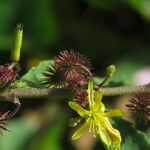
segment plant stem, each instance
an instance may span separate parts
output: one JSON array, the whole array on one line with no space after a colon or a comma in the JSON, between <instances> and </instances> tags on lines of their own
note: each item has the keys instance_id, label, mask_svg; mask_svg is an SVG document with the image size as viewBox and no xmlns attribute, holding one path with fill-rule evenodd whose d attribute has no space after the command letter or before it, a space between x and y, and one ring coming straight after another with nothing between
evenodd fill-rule
<instances>
[{"instance_id":1,"label":"plant stem","mask_svg":"<svg viewBox=\"0 0 150 150\"><path fill-rule=\"evenodd\" d=\"M54 89L47 89L49 88L42 89L34 88L31 88L27 89L18 89L8 90L2 93L0 93L0 97L5 97L12 96L16 97L20 99L29 98L65 98L69 99L73 98L73 93L68 90L64 88ZM121 87L105 88L101 88L105 96L111 96L124 95L128 94L128 95L140 92L150 93L150 85L143 85L145 86L128 87Z\"/></svg>"},{"instance_id":2,"label":"plant stem","mask_svg":"<svg viewBox=\"0 0 150 150\"><path fill-rule=\"evenodd\" d=\"M28 89L15 89L3 92L4 93L1 93L0 97L3 96L3 97L7 96L11 96L9 97L13 96L16 97L20 99L29 98L70 98L72 97L72 93L66 89L65 88L53 89L55 88L51 89L45 88L46 89L30 88Z\"/></svg>"},{"instance_id":3,"label":"plant stem","mask_svg":"<svg viewBox=\"0 0 150 150\"><path fill-rule=\"evenodd\" d=\"M150 93L150 85L145 85L143 86L129 87L121 87L107 88L102 88L102 90L105 96L110 96L125 95L131 95L132 94L141 92L146 93Z\"/></svg>"}]
</instances>

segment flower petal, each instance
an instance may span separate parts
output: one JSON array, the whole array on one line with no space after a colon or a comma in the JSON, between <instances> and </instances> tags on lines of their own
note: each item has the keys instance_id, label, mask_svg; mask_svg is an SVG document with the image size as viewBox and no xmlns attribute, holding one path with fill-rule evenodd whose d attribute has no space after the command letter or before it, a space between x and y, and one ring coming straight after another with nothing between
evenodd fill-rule
<instances>
[{"instance_id":1,"label":"flower petal","mask_svg":"<svg viewBox=\"0 0 150 150\"><path fill-rule=\"evenodd\" d=\"M94 82L90 81L88 83L88 96L89 106L90 108L94 106L94 96L93 83Z\"/></svg>"},{"instance_id":2,"label":"flower petal","mask_svg":"<svg viewBox=\"0 0 150 150\"><path fill-rule=\"evenodd\" d=\"M100 122L101 126L99 126L99 133L101 138L104 143L108 148L108 149L115 150L120 150L121 138L121 136L118 130L114 129L110 123L108 119L109 118L102 118Z\"/></svg>"},{"instance_id":3,"label":"flower petal","mask_svg":"<svg viewBox=\"0 0 150 150\"><path fill-rule=\"evenodd\" d=\"M79 114L82 118L86 118L89 112L78 104L74 102L71 101L68 103L71 108Z\"/></svg>"},{"instance_id":4,"label":"flower petal","mask_svg":"<svg viewBox=\"0 0 150 150\"><path fill-rule=\"evenodd\" d=\"M103 102L101 102L103 94L102 91L98 90L99 91L95 91L94 95L95 101L93 109L95 110L99 110L102 106L103 108L102 103Z\"/></svg>"},{"instance_id":5,"label":"flower petal","mask_svg":"<svg viewBox=\"0 0 150 150\"><path fill-rule=\"evenodd\" d=\"M81 127L76 130L71 138L73 140L77 140L79 137L80 139L80 137L87 128L88 128L89 124L88 122L85 122Z\"/></svg>"},{"instance_id":6,"label":"flower petal","mask_svg":"<svg viewBox=\"0 0 150 150\"><path fill-rule=\"evenodd\" d=\"M111 140L106 131L106 130L103 126L99 126L99 132L98 130L99 134L99 135L103 143L108 147L110 147L111 144Z\"/></svg>"},{"instance_id":7,"label":"flower petal","mask_svg":"<svg viewBox=\"0 0 150 150\"><path fill-rule=\"evenodd\" d=\"M102 115L105 117L112 117L121 116L125 113L124 110L120 109L114 109L116 110L111 110L108 112L106 112Z\"/></svg>"}]
</instances>

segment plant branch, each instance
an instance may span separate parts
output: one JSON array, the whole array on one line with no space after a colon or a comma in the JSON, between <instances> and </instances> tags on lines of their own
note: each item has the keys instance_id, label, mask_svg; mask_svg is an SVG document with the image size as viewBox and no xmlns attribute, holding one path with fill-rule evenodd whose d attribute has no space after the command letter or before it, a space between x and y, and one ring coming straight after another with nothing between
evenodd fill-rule
<instances>
[{"instance_id":1,"label":"plant branch","mask_svg":"<svg viewBox=\"0 0 150 150\"><path fill-rule=\"evenodd\" d=\"M0 93L0 98L5 97L16 97L20 99L29 98L66 98L71 99L73 95L70 91L64 88L54 89L46 89L48 88L42 89L34 88L31 88L27 89L18 89L8 90L2 93ZM114 96L121 95L138 93L139 92L150 93L150 84L148 84L148 85L132 87L121 87L105 88L101 88L105 96Z\"/></svg>"},{"instance_id":2,"label":"plant branch","mask_svg":"<svg viewBox=\"0 0 150 150\"><path fill-rule=\"evenodd\" d=\"M144 93L150 93L150 84L146 84L148 85L139 86L131 87L120 87L106 88L102 88L102 90L104 94L104 95L109 96L125 95L131 95L131 94L143 92Z\"/></svg>"},{"instance_id":3,"label":"plant branch","mask_svg":"<svg viewBox=\"0 0 150 150\"><path fill-rule=\"evenodd\" d=\"M0 94L0 97L16 97L20 99L31 98L70 98L72 97L72 93L68 90L65 88L54 89L56 88L49 89L47 88L42 89L38 88L29 88L27 89L15 89L6 91Z\"/></svg>"}]
</instances>

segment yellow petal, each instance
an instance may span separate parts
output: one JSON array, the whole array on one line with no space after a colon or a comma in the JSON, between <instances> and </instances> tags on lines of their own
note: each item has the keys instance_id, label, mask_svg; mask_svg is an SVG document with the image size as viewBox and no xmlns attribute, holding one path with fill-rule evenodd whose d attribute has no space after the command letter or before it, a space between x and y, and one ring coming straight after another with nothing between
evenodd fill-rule
<instances>
[{"instance_id":1,"label":"yellow petal","mask_svg":"<svg viewBox=\"0 0 150 150\"><path fill-rule=\"evenodd\" d=\"M103 112L105 111L105 106L101 101L99 109L102 113Z\"/></svg>"},{"instance_id":2,"label":"yellow petal","mask_svg":"<svg viewBox=\"0 0 150 150\"><path fill-rule=\"evenodd\" d=\"M112 150L120 150L121 138L121 136L118 130L114 129L110 123L108 119L109 118L104 118L100 120L101 127L99 129L99 133L102 140L105 145Z\"/></svg>"},{"instance_id":3,"label":"yellow petal","mask_svg":"<svg viewBox=\"0 0 150 150\"><path fill-rule=\"evenodd\" d=\"M88 127L89 125L88 121L87 123L86 121L82 126L75 131L71 139L73 140L77 140L79 137L80 139L80 137Z\"/></svg>"},{"instance_id":4,"label":"yellow petal","mask_svg":"<svg viewBox=\"0 0 150 150\"><path fill-rule=\"evenodd\" d=\"M98 127L99 131L98 129L98 132L103 143L108 147L111 145L111 140L107 133L107 131L105 127L105 126L100 123L100 125Z\"/></svg>"},{"instance_id":5,"label":"yellow petal","mask_svg":"<svg viewBox=\"0 0 150 150\"><path fill-rule=\"evenodd\" d=\"M88 111L82 107L78 104L74 102L69 101L71 102L68 103L71 108L79 114L82 118L86 118L88 114Z\"/></svg>"},{"instance_id":6,"label":"yellow petal","mask_svg":"<svg viewBox=\"0 0 150 150\"><path fill-rule=\"evenodd\" d=\"M94 95L95 101L93 109L95 110L99 110L100 108L101 106L102 108L102 104L101 103L103 102L101 102L103 94L102 91L98 90L99 91L95 91Z\"/></svg>"},{"instance_id":7,"label":"yellow petal","mask_svg":"<svg viewBox=\"0 0 150 150\"><path fill-rule=\"evenodd\" d=\"M94 106L94 96L93 83L94 82L90 81L88 83L88 96L89 106L90 108Z\"/></svg>"},{"instance_id":8,"label":"yellow petal","mask_svg":"<svg viewBox=\"0 0 150 150\"><path fill-rule=\"evenodd\" d=\"M121 116L125 113L124 110L120 109L116 109L114 110L110 110L109 112L105 112L104 115L106 117L112 117Z\"/></svg>"}]
</instances>

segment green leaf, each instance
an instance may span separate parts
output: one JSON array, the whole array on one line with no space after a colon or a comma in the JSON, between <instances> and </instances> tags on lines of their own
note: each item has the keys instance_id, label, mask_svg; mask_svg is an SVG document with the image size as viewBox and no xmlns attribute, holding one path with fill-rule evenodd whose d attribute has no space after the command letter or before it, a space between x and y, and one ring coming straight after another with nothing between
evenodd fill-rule
<instances>
[{"instance_id":1,"label":"green leaf","mask_svg":"<svg viewBox=\"0 0 150 150\"><path fill-rule=\"evenodd\" d=\"M25 89L30 87L37 88L41 88L45 86L41 84L42 79L44 78L43 74L46 70L48 68L52 68L52 61L50 60L45 60L47 61L43 61L36 67L31 68L21 79L16 81L14 84L15 87Z\"/></svg>"},{"instance_id":2,"label":"green leaf","mask_svg":"<svg viewBox=\"0 0 150 150\"><path fill-rule=\"evenodd\" d=\"M114 127L120 131L122 139L122 143L121 150L146 150L150 149L150 141L148 140L148 136L144 133L137 130L133 127L132 128L132 124L129 122L120 118L114 118L110 120L113 120L113 127Z\"/></svg>"}]
</instances>

